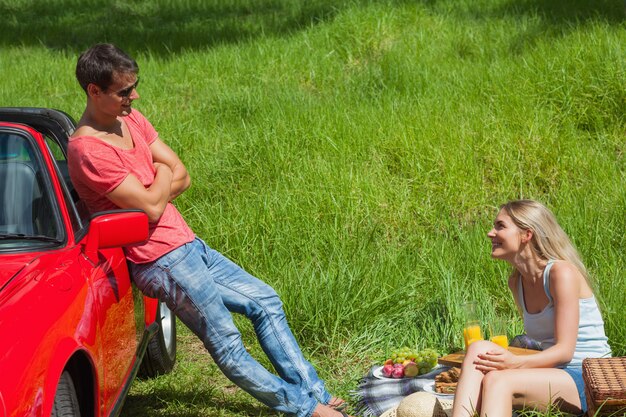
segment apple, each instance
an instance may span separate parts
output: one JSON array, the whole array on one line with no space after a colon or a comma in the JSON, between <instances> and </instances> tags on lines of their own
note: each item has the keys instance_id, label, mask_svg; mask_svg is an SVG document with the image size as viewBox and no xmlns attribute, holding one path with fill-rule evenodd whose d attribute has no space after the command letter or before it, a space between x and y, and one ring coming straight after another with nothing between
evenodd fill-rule
<instances>
[{"instance_id":1,"label":"apple","mask_svg":"<svg viewBox=\"0 0 626 417\"><path fill-rule=\"evenodd\" d=\"M415 377L419 374L419 370L418 365L414 362L411 361L405 365L404 368L404 375L407 377L411 377L409 378Z\"/></svg>"},{"instance_id":2,"label":"apple","mask_svg":"<svg viewBox=\"0 0 626 417\"><path fill-rule=\"evenodd\" d=\"M383 376L390 378L391 378L393 373L394 369L393 365L389 365L387 364L383 366L382 371Z\"/></svg>"},{"instance_id":3,"label":"apple","mask_svg":"<svg viewBox=\"0 0 626 417\"><path fill-rule=\"evenodd\" d=\"M404 368L401 364L397 364L401 366L397 367L394 367L392 374L392 377L397 379L405 377L404 376Z\"/></svg>"}]
</instances>

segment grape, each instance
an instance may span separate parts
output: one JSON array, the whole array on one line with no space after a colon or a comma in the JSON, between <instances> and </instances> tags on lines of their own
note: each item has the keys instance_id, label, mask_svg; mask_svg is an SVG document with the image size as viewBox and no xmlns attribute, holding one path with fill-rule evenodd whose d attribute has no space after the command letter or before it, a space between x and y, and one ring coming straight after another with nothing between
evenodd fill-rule
<instances>
[{"instance_id":1,"label":"grape","mask_svg":"<svg viewBox=\"0 0 626 417\"><path fill-rule=\"evenodd\" d=\"M421 359L418 364L420 368L420 374L429 372L433 368L437 365L437 359L439 355L434 349L430 348L426 348L420 352Z\"/></svg>"}]
</instances>

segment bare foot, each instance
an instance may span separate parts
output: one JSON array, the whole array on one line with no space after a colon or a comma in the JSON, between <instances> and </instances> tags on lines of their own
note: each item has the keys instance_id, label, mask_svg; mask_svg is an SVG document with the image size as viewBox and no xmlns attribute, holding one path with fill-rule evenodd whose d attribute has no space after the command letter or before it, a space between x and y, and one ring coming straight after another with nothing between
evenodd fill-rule
<instances>
[{"instance_id":1,"label":"bare foot","mask_svg":"<svg viewBox=\"0 0 626 417\"><path fill-rule=\"evenodd\" d=\"M326 405L318 404L312 413L311 417L351 417L343 412L335 409Z\"/></svg>"}]
</instances>

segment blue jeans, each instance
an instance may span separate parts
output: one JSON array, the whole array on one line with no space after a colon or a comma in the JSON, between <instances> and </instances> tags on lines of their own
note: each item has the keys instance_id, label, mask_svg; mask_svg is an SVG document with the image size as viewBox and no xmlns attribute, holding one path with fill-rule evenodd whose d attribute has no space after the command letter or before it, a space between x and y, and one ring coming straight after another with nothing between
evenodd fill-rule
<instances>
[{"instance_id":1,"label":"blue jeans","mask_svg":"<svg viewBox=\"0 0 626 417\"><path fill-rule=\"evenodd\" d=\"M587 408L586 397L584 389L584 382L582 374L582 366L571 366L569 367L561 368L570 375L574 381L576 385L578 391L579 397L581 404L581 409L583 414L587 412Z\"/></svg>"},{"instance_id":2,"label":"blue jeans","mask_svg":"<svg viewBox=\"0 0 626 417\"><path fill-rule=\"evenodd\" d=\"M131 264L131 271L137 287L146 295L164 301L180 320L200 338L218 366L230 380L257 399L275 410L303 417L309 417L318 403L328 404L331 397L313 367L304 357L288 325L279 297L273 288L249 274L218 252L210 248L200 238L196 239L147 264ZM242 342L241 335L234 323L231 312L243 314L251 320L261 346L280 376L271 373L250 356Z\"/></svg>"}]
</instances>

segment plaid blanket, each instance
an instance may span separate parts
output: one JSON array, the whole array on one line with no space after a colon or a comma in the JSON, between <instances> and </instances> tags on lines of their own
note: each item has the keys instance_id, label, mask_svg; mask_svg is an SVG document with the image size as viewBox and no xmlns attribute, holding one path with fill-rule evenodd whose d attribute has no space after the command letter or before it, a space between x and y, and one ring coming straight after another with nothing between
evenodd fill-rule
<instances>
[{"instance_id":1,"label":"plaid blanket","mask_svg":"<svg viewBox=\"0 0 626 417\"><path fill-rule=\"evenodd\" d=\"M373 371L378 367L372 367L369 372L359 383L357 389L352 392L352 396L354 407L354 414L364 417L378 417L387 410L399 404L403 398L415 392L423 390L425 385L433 382L436 375L450 368L447 367L439 367L428 373L415 378L395 379L379 379L373 376Z\"/></svg>"}]
</instances>

